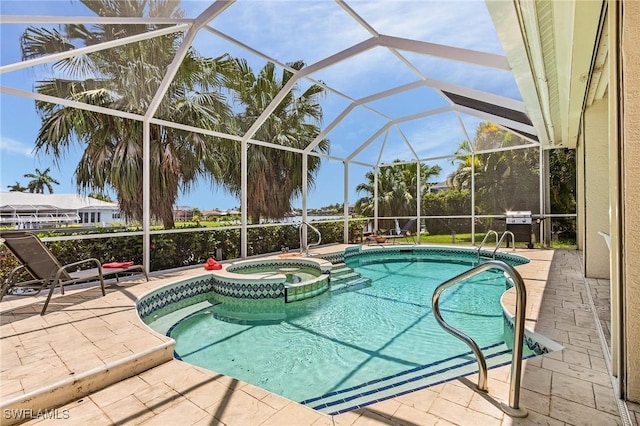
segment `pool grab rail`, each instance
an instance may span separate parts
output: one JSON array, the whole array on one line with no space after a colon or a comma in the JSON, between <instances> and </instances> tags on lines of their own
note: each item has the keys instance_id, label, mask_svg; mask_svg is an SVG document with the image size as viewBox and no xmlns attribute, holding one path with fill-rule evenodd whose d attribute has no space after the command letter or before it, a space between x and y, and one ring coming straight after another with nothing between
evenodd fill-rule
<instances>
[{"instance_id":1,"label":"pool grab rail","mask_svg":"<svg viewBox=\"0 0 640 426\"><path fill-rule=\"evenodd\" d=\"M320 245L321 241L321 235L320 231L309 223L302 221L299 227L300 249L301 255L306 248L305 256L309 256L309 247L314 246ZM316 233L318 237L318 241L314 243L308 245L306 241L303 242L303 227L312 229Z\"/></svg>"},{"instance_id":2,"label":"pool grab rail","mask_svg":"<svg viewBox=\"0 0 640 426\"><path fill-rule=\"evenodd\" d=\"M508 230L504 232L503 233L497 243L492 255L492 258L495 259L496 253L505 237L509 235L511 236L512 248L513 251L515 251L515 238L514 233Z\"/></svg>"},{"instance_id":3,"label":"pool grab rail","mask_svg":"<svg viewBox=\"0 0 640 426\"><path fill-rule=\"evenodd\" d=\"M491 230L488 230L479 246L477 250L477 254L478 260L480 256L480 252L484 245L487 241L490 235L495 234L496 241L496 245L497 247L498 243L500 237L498 233L494 230L489 229Z\"/></svg>"},{"instance_id":4,"label":"pool grab rail","mask_svg":"<svg viewBox=\"0 0 640 426\"><path fill-rule=\"evenodd\" d=\"M472 338L448 324L442 317L439 306L439 300L442 292L447 289L487 270L496 268L501 269L513 280L516 291L516 301L514 335L510 381L509 400L508 405L501 401L501 408L507 414L513 417L525 417L528 413L526 409L519 407L519 397L520 393L522 361L524 334L524 326L526 306L526 289L521 275L511 266L502 261L490 260L485 263L479 265L440 284L435 290L432 297L432 309L436 320L444 330L466 343L472 350L477 360L479 369L479 375L477 388L481 391L487 391L487 370L486 361L479 346Z\"/></svg>"}]
</instances>

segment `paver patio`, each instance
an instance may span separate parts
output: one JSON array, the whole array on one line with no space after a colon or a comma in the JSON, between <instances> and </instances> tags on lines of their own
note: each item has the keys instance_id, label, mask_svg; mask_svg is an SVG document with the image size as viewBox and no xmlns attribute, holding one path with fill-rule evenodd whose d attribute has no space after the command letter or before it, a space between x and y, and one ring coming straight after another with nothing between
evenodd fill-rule
<instances>
[{"instance_id":1,"label":"paver patio","mask_svg":"<svg viewBox=\"0 0 640 426\"><path fill-rule=\"evenodd\" d=\"M520 406L528 409L529 415L522 419L510 418L499 409L499 402L508 400L510 370L508 366L489 370L489 393L475 391L476 376L472 375L371 405L366 408L334 416L325 415L249 384L172 359L172 340L149 329L137 318L135 299L150 290L181 278L207 273L201 268L197 268L154 275L149 283L142 280L113 283L107 289L107 296L101 298L98 286L74 289L54 297L45 316L38 315L45 296L25 298L8 297L1 303L0 388L3 409L2 424L10 424L17 417L32 417L26 424L58 422L67 425L135 424L184 425L364 425L371 424L412 425L508 425L512 424L579 425L623 425L630 419L638 425L640 405L629 404L630 417L626 417L627 407L615 399L597 318L603 314L594 310L586 280L582 277L579 252L568 250L518 250L533 261L517 268L525 280L528 294L527 326L561 344L566 349L524 361ZM49 411L36 411L52 403L60 408ZM512 295L506 294L503 299L507 306L513 303Z\"/></svg>"}]
</instances>

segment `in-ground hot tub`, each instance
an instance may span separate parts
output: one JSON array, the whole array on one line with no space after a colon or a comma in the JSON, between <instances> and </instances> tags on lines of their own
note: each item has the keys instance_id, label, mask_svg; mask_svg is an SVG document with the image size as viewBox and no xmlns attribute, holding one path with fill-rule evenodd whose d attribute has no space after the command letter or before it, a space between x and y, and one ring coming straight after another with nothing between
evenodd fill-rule
<instances>
[{"instance_id":1,"label":"in-ground hot tub","mask_svg":"<svg viewBox=\"0 0 640 426\"><path fill-rule=\"evenodd\" d=\"M213 291L218 294L232 298L247 299L278 299L283 298L285 303L312 297L325 291L329 288L329 273L332 267L331 262L322 259L304 258L295 259L263 259L239 261L226 265L220 270L212 271L213 279Z\"/></svg>"},{"instance_id":2,"label":"in-ground hot tub","mask_svg":"<svg viewBox=\"0 0 640 426\"><path fill-rule=\"evenodd\" d=\"M138 312L143 321L148 324L162 317L169 328L174 318L187 316L191 313L206 307L216 307L210 314L223 321L237 323L244 323L280 321L286 303L308 299L323 293L329 289L329 273L333 265L327 260L312 258L298 258L294 259L261 259L240 261L224 265L221 270L205 271L201 275L164 286L150 292L139 299L137 303ZM163 325L157 325L164 333Z\"/></svg>"}]
</instances>

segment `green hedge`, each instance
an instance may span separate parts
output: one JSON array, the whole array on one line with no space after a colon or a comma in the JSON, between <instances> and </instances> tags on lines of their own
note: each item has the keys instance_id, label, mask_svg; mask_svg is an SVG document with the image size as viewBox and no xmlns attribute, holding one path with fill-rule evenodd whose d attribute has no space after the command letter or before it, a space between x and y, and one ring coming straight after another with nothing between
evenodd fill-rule
<instances>
[{"instance_id":1,"label":"green hedge","mask_svg":"<svg viewBox=\"0 0 640 426\"><path fill-rule=\"evenodd\" d=\"M240 258L240 229L219 229L213 228L209 231L174 233L151 235L151 249L150 265L151 271L170 269L179 267L203 264L208 257L215 256L219 248L222 252L222 260ZM115 261L133 261L138 264L142 263L142 236L114 236L114 238L98 238L58 241L45 243L62 264L70 263L90 258L97 258L103 263ZM248 256L279 252L284 245L292 251L300 249L298 224L252 228L248 229ZM321 245L343 242L343 222L313 224L320 232L322 236ZM12 269L20 264L4 246L0 246L0 280L6 279ZM362 234L362 228L366 221L350 221L349 228L349 242L359 242ZM308 243L317 242L315 232L308 230ZM38 235L44 237L53 237L57 235L53 232ZM98 230L99 233L108 233L110 230Z\"/></svg>"}]
</instances>

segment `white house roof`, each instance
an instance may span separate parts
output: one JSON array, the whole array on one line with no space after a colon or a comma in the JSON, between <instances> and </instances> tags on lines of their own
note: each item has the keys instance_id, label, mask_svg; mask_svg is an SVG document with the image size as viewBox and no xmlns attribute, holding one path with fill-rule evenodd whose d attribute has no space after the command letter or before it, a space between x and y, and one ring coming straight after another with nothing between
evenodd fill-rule
<instances>
[{"instance_id":1,"label":"white house roof","mask_svg":"<svg viewBox=\"0 0 640 426\"><path fill-rule=\"evenodd\" d=\"M107 209L119 209L118 203L106 202L93 198L76 194L43 194L16 192L0 192L0 209L4 210L9 209L22 210L27 209L34 210L51 209L52 207L61 210L69 210L92 209L102 208Z\"/></svg>"}]
</instances>

